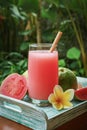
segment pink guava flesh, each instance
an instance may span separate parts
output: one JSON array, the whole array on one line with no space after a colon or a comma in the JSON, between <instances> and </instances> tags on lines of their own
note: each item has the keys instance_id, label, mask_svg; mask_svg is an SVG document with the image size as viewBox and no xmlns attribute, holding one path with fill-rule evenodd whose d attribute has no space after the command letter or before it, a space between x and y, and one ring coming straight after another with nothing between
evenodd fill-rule
<instances>
[{"instance_id":1,"label":"pink guava flesh","mask_svg":"<svg viewBox=\"0 0 87 130\"><path fill-rule=\"evenodd\" d=\"M4 95L18 99L22 99L25 95L27 91L27 83L26 78L22 75L16 74L18 73L15 73L11 74L5 78L1 85L0 89L0 93Z\"/></svg>"},{"instance_id":2,"label":"pink guava flesh","mask_svg":"<svg viewBox=\"0 0 87 130\"><path fill-rule=\"evenodd\" d=\"M85 87L75 90L75 97L80 100L83 101L83 100L87 100L87 87Z\"/></svg>"}]
</instances>

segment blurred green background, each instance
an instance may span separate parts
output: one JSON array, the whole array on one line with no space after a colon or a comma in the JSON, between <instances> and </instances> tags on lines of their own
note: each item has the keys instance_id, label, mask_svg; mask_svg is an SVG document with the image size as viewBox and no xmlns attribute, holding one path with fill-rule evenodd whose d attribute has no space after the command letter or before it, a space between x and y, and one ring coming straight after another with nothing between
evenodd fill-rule
<instances>
[{"instance_id":1,"label":"blurred green background","mask_svg":"<svg viewBox=\"0 0 87 130\"><path fill-rule=\"evenodd\" d=\"M16 72L20 74L27 70L27 60L28 54L29 44L35 43L39 44L42 43L52 43L56 35L59 30L63 32L62 38L61 39L58 45L59 59L59 66L66 67L70 68L77 76L87 77L87 24L87 0L35 0L0 0L0 84L4 78L8 75L12 73Z\"/></svg>"}]
</instances>

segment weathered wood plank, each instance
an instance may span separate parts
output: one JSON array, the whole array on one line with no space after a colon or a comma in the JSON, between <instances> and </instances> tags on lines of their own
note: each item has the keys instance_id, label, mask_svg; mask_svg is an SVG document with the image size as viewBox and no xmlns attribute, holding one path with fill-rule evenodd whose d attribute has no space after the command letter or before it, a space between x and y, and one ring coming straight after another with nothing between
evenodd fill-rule
<instances>
[{"instance_id":1,"label":"weathered wood plank","mask_svg":"<svg viewBox=\"0 0 87 130\"><path fill-rule=\"evenodd\" d=\"M12 120L19 123L36 130L50 130L54 129L59 126L76 117L86 112L87 110L87 101L82 101L84 102L78 101L73 101L74 106L71 108L63 110L60 111L56 110L50 106L46 107L38 107L33 104L29 102L26 102L26 100L22 101L5 96L0 94L0 116L2 116ZM79 82L83 84L85 86L87 86L87 78L85 78L77 77L78 81Z\"/></svg>"}]
</instances>

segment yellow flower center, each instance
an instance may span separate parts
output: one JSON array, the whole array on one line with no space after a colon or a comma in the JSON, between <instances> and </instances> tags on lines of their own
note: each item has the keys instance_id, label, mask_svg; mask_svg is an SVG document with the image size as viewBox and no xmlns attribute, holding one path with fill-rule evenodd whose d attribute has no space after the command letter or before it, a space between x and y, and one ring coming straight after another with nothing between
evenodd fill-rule
<instances>
[{"instance_id":1,"label":"yellow flower center","mask_svg":"<svg viewBox=\"0 0 87 130\"><path fill-rule=\"evenodd\" d=\"M57 98L56 101L58 104L62 103L63 102L62 98Z\"/></svg>"}]
</instances>

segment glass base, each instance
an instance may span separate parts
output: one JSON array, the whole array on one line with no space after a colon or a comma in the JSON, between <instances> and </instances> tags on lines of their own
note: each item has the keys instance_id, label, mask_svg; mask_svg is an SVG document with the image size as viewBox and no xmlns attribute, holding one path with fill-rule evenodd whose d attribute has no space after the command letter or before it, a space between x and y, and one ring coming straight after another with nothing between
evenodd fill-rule
<instances>
[{"instance_id":1,"label":"glass base","mask_svg":"<svg viewBox=\"0 0 87 130\"><path fill-rule=\"evenodd\" d=\"M31 102L38 106L42 106L43 107L51 105L50 104L48 100L43 100L31 99L33 101Z\"/></svg>"}]
</instances>

